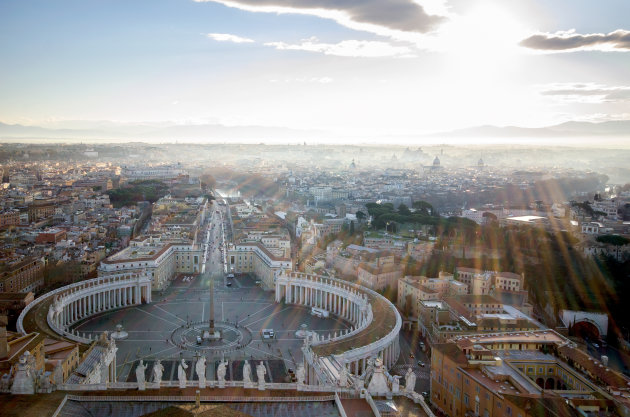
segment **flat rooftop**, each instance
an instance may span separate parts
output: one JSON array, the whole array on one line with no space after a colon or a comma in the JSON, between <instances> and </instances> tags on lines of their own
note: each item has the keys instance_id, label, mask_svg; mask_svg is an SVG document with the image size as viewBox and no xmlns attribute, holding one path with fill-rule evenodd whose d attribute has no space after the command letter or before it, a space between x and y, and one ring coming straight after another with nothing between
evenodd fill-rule
<instances>
[{"instance_id":1,"label":"flat rooftop","mask_svg":"<svg viewBox=\"0 0 630 417\"><path fill-rule=\"evenodd\" d=\"M563 344L567 339L550 330L539 330L537 331L515 332L476 335L470 336L464 336L474 344L516 343L531 343L536 342L548 344L555 343Z\"/></svg>"},{"instance_id":2,"label":"flat rooftop","mask_svg":"<svg viewBox=\"0 0 630 417\"><path fill-rule=\"evenodd\" d=\"M140 246L130 246L104 260L105 263L111 263L132 261L141 260L153 260L160 256L168 248L169 244L154 244L156 245Z\"/></svg>"}]
</instances>

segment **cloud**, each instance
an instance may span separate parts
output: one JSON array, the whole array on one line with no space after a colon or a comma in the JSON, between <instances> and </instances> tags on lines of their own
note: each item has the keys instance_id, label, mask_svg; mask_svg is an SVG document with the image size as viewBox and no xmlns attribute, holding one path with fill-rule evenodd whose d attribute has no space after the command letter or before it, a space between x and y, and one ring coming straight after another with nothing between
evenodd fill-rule
<instances>
[{"instance_id":1,"label":"cloud","mask_svg":"<svg viewBox=\"0 0 630 417\"><path fill-rule=\"evenodd\" d=\"M207 33L207 37L216 41L228 42L239 43L253 43L254 40L246 38L231 34L217 33Z\"/></svg>"},{"instance_id":2,"label":"cloud","mask_svg":"<svg viewBox=\"0 0 630 417\"><path fill-rule=\"evenodd\" d=\"M317 38L313 37L303 40L297 44L290 44L282 42L269 42L264 45L273 47L279 50L296 50L322 53L328 55L347 57L367 57L371 58L380 57L410 57L414 56L412 50L406 46L395 46L387 42L378 41L346 40L333 44L319 42Z\"/></svg>"},{"instance_id":3,"label":"cloud","mask_svg":"<svg viewBox=\"0 0 630 417\"><path fill-rule=\"evenodd\" d=\"M521 41L519 45L532 49L553 52L570 52L582 50L607 51L630 51L630 31L620 29L606 34L599 33L591 34L577 34L574 30L551 33L541 33L533 35Z\"/></svg>"},{"instance_id":4,"label":"cloud","mask_svg":"<svg viewBox=\"0 0 630 417\"><path fill-rule=\"evenodd\" d=\"M343 25L353 28L379 32L378 27L395 31L425 33L433 31L438 25L447 19L443 16L429 13L415 0L271 0L194 0L198 2L211 2L220 3L226 6L257 12L286 13L296 13L312 15L334 20ZM436 0L426 0L431 10L436 11L442 10L441 2Z\"/></svg>"},{"instance_id":5,"label":"cloud","mask_svg":"<svg viewBox=\"0 0 630 417\"><path fill-rule=\"evenodd\" d=\"M545 88L540 92L544 95L557 97L561 100L567 102L590 103L614 103L630 101L630 86L608 86L590 83L580 83L578 84L554 84Z\"/></svg>"},{"instance_id":6,"label":"cloud","mask_svg":"<svg viewBox=\"0 0 630 417\"><path fill-rule=\"evenodd\" d=\"M299 78L292 78L281 80L275 79L271 79L270 82L275 83L283 82L286 83L311 83L328 84L334 81L331 77L301 77Z\"/></svg>"},{"instance_id":7,"label":"cloud","mask_svg":"<svg viewBox=\"0 0 630 417\"><path fill-rule=\"evenodd\" d=\"M630 113L618 113L614 114L600 113L584 115L575 118L576 121L584 121L597 123L601 122L616 121L630 121Z\"/></svg>"}]
</instances>

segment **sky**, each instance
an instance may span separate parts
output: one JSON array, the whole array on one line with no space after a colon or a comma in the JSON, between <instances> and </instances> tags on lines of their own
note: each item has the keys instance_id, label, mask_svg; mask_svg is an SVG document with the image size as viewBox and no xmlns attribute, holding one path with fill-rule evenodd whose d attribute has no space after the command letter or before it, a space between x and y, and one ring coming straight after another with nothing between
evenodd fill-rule
<instances>
[{"instance_id":1,"label":"sky","mask_svg":"<svg viewBox=\"0 0 630 417\"><path fill-rule=\"evenodd\" d=\"M630 120L630 0L134 0L4 0L0 2L0 122L51 127L70 127L97 121L268 126L336 132L343 134L423 134L483 125L539 127L570 121Z\"/></svg>"}]
</instances>

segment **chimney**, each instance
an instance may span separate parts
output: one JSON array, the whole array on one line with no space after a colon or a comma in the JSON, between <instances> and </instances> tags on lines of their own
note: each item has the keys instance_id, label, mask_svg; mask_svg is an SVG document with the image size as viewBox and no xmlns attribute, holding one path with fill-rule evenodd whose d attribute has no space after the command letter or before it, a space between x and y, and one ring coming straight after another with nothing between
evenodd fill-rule
<instances>
[{"instance_id":1,"label":"chimney","mask_svg":"<svg viewBox=\"0 0 630 417\"><path fill-rule=\"evenodd\" d=\"M0 315L0 359L8 358L9 352L9 348L7 335L6 326L8 324L8 320L6 315Z\"/></svg>"}]
</instances>

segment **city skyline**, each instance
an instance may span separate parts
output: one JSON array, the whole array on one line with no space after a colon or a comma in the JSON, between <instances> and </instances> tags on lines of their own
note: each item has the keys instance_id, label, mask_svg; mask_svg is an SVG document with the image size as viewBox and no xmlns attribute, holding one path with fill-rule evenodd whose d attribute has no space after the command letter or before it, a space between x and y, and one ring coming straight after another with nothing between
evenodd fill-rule
<instances>
[{"instance_id":1,"label":"city skyline","mask_svg":"<svg viewBox=\"0 0 630 417\"><path fill-rule=\"evenodd\" d=\"M342 2L320 0L308 3L286 0L115 2L102 3L58 2L3 3L0 7L0 40L5 60L0 72L0 122L53 129L91 129L105 125L148 124L152 126L209 125L269 127L312 132L359 142L367 138L401 137L451 131L485 125L539 128L571 121L605 122L629 120L630 80L627 70L630 35L624 16L630 15L630 5L622 1L590 2L529 1L525 2L438 1ZM422 144L422 139L400 139L402 143Z\"/></svg>"}]
</instances>

